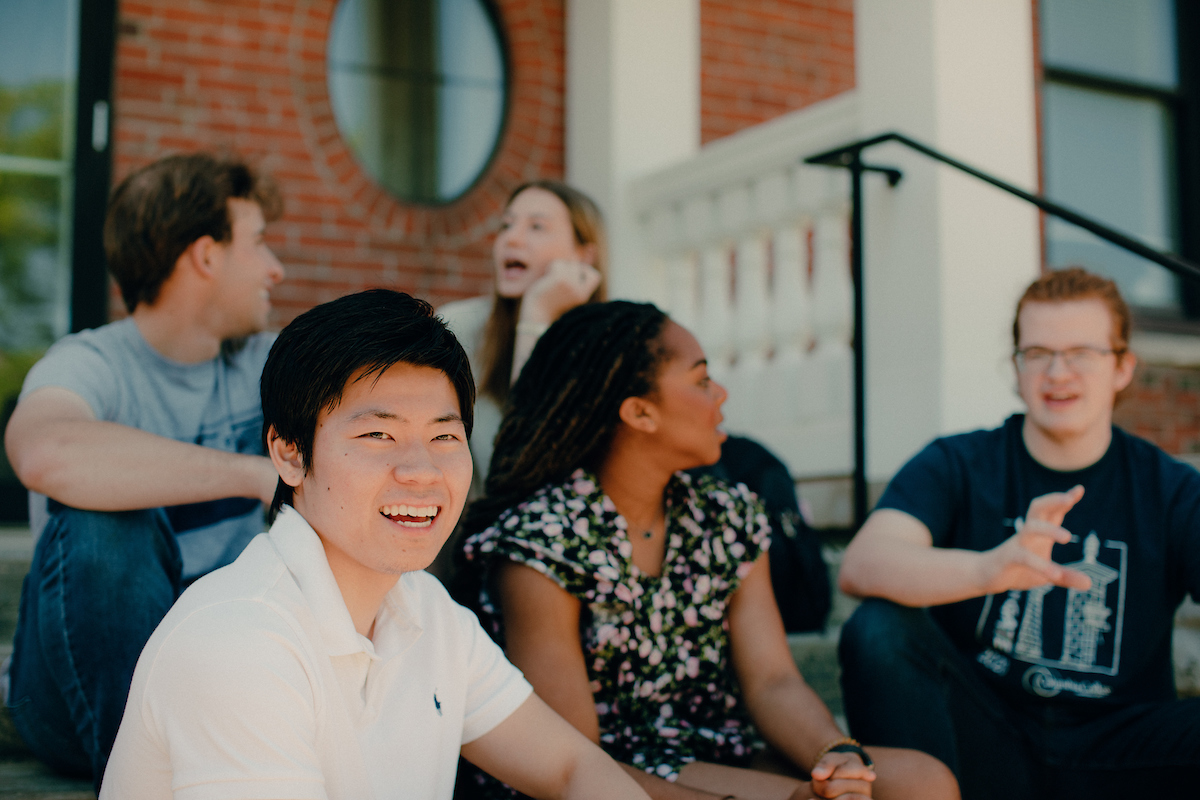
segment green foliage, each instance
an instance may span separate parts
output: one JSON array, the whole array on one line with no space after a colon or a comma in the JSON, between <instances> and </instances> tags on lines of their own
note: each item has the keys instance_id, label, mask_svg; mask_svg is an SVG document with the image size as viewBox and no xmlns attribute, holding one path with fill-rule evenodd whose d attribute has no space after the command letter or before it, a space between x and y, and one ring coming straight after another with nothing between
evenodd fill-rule
<instances>
[{"instance_id":1,"label":"green foliage","mask_svg":"<svg viewBox=\"0 0 1200 800\"><path fill-rule=\"evenodd\" d=\"M31 368L44 354L43 350L6 353L0 353L0 407L7 405L8 401L18 395L26 375Z\"/></svg>"},{"instance_id":2,"label":"green foliage","mask_svg":"<svg viewBox=\"0 0 1200 800\"><path fill-rule=\"evenodd\" d=\"M45 352L39 351L16 352L10 353L0 352L0 430L6 427L26 375L29 370ZM5 453L0 448L0 484L14 483L17 479Z\"/></svg>"},{"instance_id":3,"label":"green foliage","mask_svg":"<svg viewBox=\"0 0 1200 800\"><path fill-rule=\"evenodd\" d=\"M45 81L18 87L0 85L0 153L44 159L59 160L63 158L63 131L67 83L61 81Z\"/></svg>"},{"instance_id":4,"label":"green foliage","mask_svg":"<svg viewBox=\"0 0 1200 800\"><path fill-rule=\"evenodd\" d=\"M61 179L54 176L0 172L0 347L46 346L53 340L54 332L49 307L55 302L61 269L59 232L63 200ZM68 85L62 81L47 81L18 87L0 85L0 154L54 160L63 159L63 129Z\"/></svg>"}]
</instances>

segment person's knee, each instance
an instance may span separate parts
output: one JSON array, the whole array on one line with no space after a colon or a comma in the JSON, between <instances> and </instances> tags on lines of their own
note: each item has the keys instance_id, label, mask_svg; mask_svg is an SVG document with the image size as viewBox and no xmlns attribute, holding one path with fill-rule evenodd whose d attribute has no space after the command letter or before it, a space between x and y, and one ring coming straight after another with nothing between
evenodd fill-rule
<instances>
[{"instance_id":1,"label":"person's knee","mask_svg":"<svg viewBox=\"0 0 1200 800\"><path fill-rule=\"evenodd\" d=\"M48 558L61 558L60 568L86 577L88 582L100 581L108 585L121 585L122 581L145 580L147 570L169 572L178 557L170 525L162 509L154 509L112 512L93 511L60 507L51 514L42 536L47 539L46 546L58 550L57 554L47 554Z\"/></svg>"},{"instance_id":2,"label":"person's knee","mask_svg":"<svg viewBox=\"0 0 1200 800\"><path fill-rule=\"evenodd\" d=\"M921 797L931 800L960 800L960 788L957 780L951 769L939 759L931 755L918 751L914 751L912 757L918 762L917 767L922 776L921 789Z\"/></svg>"},{"instance_id":3,"label":"person's knee","mask_svg":"<svg viewBox=\"0 0 1200 800\"><path fill-rule=\"evenodd\" d=\"M928 615L924 609L906 607L878 598L869 598L863 601L843 626L839 643L839 651L843 659L878 658L881 654L898 650L915 637L921 637L929 626Z\"/></svg>"},{"instance_id":4,"label":"person's knee","mask_svg":"<svg viewBox=\"0 0 1200 800\"><path fill-rule=\"evenodd\" d=\"M961 794L959 784L952 771L944 762L929 754L915 749L874 747L867 750L875 757L877 778L873 796L882 800L903 799L919 797L923 800L960 800Z\"/></svg>"}]
</instances>

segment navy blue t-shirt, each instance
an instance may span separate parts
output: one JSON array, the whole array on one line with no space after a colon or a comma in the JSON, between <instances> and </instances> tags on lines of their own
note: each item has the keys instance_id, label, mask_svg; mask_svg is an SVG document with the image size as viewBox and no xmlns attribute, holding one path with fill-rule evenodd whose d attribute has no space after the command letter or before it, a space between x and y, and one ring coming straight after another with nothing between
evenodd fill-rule
<instances>
[{"instance_id":1,"label":"navy blue t-shirt","mask_svg":"<svg viewBox=\"0 0 1200 800\"><path fill-rule=\"evenodd\" d=\"M1174 699L1175 695L1171 651L1174 612L1186 593L1200 600L1200 472L1173 459L1149 443L1114 427L1111 446L1099 461L1083 470L1064 472L1048 469L1031 458L1021 437L1024 415L1013 415L999 428L937 439L907 463L894 478L877 506L909 513L929 527L935 546L980 551L991 549L1013 535L1034 498L1083 484L1085 495L1068 513L1062 525L1074 535L1070 544L1054 546L1051 559L1090 575L1093 587L1086 592L1051 586L986 596L932 608L931 614L995 689L1019 702L1103 705Z\"/></svg>"}]
</instances>

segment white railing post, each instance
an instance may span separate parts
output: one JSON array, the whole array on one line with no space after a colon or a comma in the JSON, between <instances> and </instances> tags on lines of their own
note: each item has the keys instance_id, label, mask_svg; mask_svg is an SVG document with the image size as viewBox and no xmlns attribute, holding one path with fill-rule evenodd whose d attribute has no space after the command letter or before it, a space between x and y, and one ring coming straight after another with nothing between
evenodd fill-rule
<instances>
[{"instance_id":1,"label":"white railing post","mask_svg":"<svg viewBox=\"0 0 1200 800\"><path fill-rule=\"evenodd\" d=\"M629 198L638 223L641 283L636 294L652 298L697 336L708 357L711 374L731 391L724 409L728 431L757 439L782 458L797 477L848 474L852 467L851 304L846 187L840 176L831 179L831 171L801 166L801 158L857 136L857 107L851 93L716 142L685 162L634 181Z\"/></svg>"},{"instance_id":2,"label":"white railing post","mask_svg":"<svg viewBox=\"0 0 1200 800\"><path fill-rule=\"evenodd\" d=\"M769 419L772 424L795 425L814 413L813 396L810 383L806 378L812 333L807 236L808 227L795 222L777 229L773 241L774 278L772 292L775 351L769 384L764 387L764 394L771 398Z\"/></svg>"},{"instance_id":3,"label":"white railing post","mask_svg":"<svg viewBox=\"0 0 1200 800\"><path fill-rule=\"evenodd\" d=\"M814 276L813 280L815 345L814 352L819 380L823 381L822 394L828 404L827 409L850 408L852 403L851 382L853 363L851 340L853 332L853 289L849 266L849 233L845 214L827 213L817 219L814 228Z\"/></svg>"},{"instance_id":4,"label":"white railing post","mask_svg":"<svg viewBox=\"0 0 1200 800\"><path fill-rule=\"evenodd\" d=\"M750 428L758 428L765 413L762 383L770 353L769 308L767 278L767 241L759 231L749 231L739 241L736 247L734 264L736 272L733 323L733 338L737 355L727 408L728 415Z\"/></svg>"},{"instance_id":5,"label":"white railing post","mask_svg":"<svg viewBox=\"0 0 1200 800\"><path fill-rule=\"evenodd\" d=\"M700 255L701 312L698 330L693 331L704 349L708 358L710 371L716 379L722 382L728 382L735 352L729 332L730 328L731 306L729 300L729 288L731 284L731 253L724 241L708 245Z\"/></svg>"}]
</instances>

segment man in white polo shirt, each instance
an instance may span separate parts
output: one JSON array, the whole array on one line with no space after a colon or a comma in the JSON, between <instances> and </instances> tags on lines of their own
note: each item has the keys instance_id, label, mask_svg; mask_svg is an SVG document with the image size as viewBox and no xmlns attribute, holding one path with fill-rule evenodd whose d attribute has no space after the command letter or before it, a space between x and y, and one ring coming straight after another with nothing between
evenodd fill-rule
<instances>
[{"instance_id":1,"label":"man in white polo shirt","mask_svg":"<svg viewBox=\"0 0 1200 800\"><path fill-rule=\"evenodd\" d=\"M102 798L451 798L459 755L534 797L646 797L627 775L600 750L543 704L470 613L452 602L438 581L424 571L456 524L471 480L469 447L474 389L465 352L426 303L398 293L374 289L320 306L299 317L280 334L262 373L265 446L281 478L272 508L280 514L269 532L256 538L233 564L201 579L181 597L154 633L139 660L126 710L101 788Z\"/></svg>"}]
</instances>

